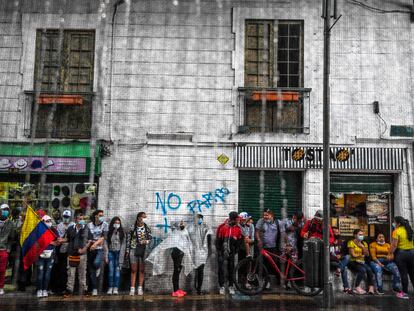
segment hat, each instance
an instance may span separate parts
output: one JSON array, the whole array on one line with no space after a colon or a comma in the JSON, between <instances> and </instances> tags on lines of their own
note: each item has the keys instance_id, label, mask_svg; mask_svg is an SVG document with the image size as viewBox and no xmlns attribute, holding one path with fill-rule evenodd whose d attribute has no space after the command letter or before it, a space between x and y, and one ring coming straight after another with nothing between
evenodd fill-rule
<instances>
[{"instance_id":1,"label":"hat","mask_svg":"<svg viewBox=\"0 0 414 311\"><path fill-rule=\"evenodd\" d=\"M66 208L69 207L71 202L69 197L65 196L67 197L65 197L61 200L62 206Z\"/></svg>"},{"instance_id":2,"label":"hat","mask_svg":"<svg viewBox=\"0 0 414 311\"><path fill-rule=\"evenodd\" d=\"M30 166L33 169L37 169L42 167L42 162L40 160L36 159L37 160L33 160Z\"/></svg>"},{"instance_id":3,"label":"hat","mask_svg":"<svg viewBox=\"0 0 414 311\"><path fill-rule=\"evenodd\" d=\"M49 215L45 215L42 217L42 221L45 221L53 219L49 216Z\"/></svg>"},{"instance_id":4,"label":"hat","mask_svg":"<svg viewBox=\"0 0 414 311\"><path fill-rule=\"evenodd\" d=\"M241 212L239 215L240 218L243 219L249 219L252 217L246 212Z\"/></svg>"},{"instance_id":5,"label":"hat","mask_svg":"<svg viewBox=\"0 0 414 311\"><path fill-rule=\"evenodd\" d=\"M82 183L78 184L75 187L75 192L79 194L81 194L85 192L85 185Z\"/></svg>"},{"instance_id":6,"label":"hat","mask_svg":"<svg viewBox=\"0 0 414 311\"><path fill-rule=\"evenodd\" d=\"M64 196L69 196L70 194L70 190L68 186L63 186L61 189L62 192Z\"/></svg>"},{"instance_id":7,"label":"hat","mask_svg":"<svg viewBox=\"0 0 414 311\"><path fill-rule=\"evenodd\" d=\"M53 211L52 214L53 217L55 221L59 221L61 217L61 213L60 213L59 209L57 209Z\"/></svg>"},{"instance_id":8,"label":"hat","mask_svg":"<svg viewBox=\"0 0 414 311\"><path fill-rule=\"evenodd\" d=\"M1 210L6 209L10 209L9 205L7 204L2 204L0 207Z\"/></svg>"},{"instance_id":9,"label":"hat","mask_svg":"<svg viewBox=\"0 0 414 311\"><path fill-rule=\"evenodd\" d=\"M54 198L56 199L53 199L51 205L52 203L52 207L55 209L58 209L60 205L60 200L58 198Z\"/></svg>"},{"instance_id":10,"label":"hat","mask_svg":"<svg viewBox=\"0 0 414 311\"><path fill-rule=\"evenodd\" d=\"M315 218L320 219L322 220L323 218L323 210L317 210L314 216Z\"/></svg>"},{"instance_id":11,"label":"hat","mask_svg":"<svg viewBox=\"0 0 414 311\"><path fill-rule=\"evenodd\" d=\"M80 197L78 193L77 193L73 195L72 196L70 202L71 202L71 206L74 208L79 208L80 201Z\"/></svg>"},{"instance_id":12,"label":"hat","mask_svg":"<svg viewBox=\"0 0 414 311\"><path fill-rule=\"evenodd\" d=\"M197 213L196 216L199 218L203 219L204 217L201 213Z\"/></svg>"},{"instance_id":13,"label":"hat","mask_svg":"<svg viewBox=\"0 0 414 311\"><path fill-rule=\"evenodd\" d=\"M62 214L63 217L71 217L71 211L69 210L64 210Z\"/></svg>"},{"instance_id":14,"label":"hat","mask_svg":"<svg viewBox=\"0 0 414 311\"><path fill-rule=\"evenodd\" d=\"M80 200L79 205L81 209L86 209L88 206L88 197L82 197Z\"/></svg>"},{"instance_id":15,"label":"hat","mask_svg":"<svg viewBox=\"0 0 414 311\"><path fill-rule=\"evenodd\" d=\"M232 220L236 220L239 216L237 212L233 211L229 213L229 219Z\"/></svg>"},{"instance_id":16,"label":"hat","mask_svg":"<svg viewBox=\"0 0 414 311\"><path fill-rule=\"evenodd\" d=\"M59 185L55 185L53 189L53 192L54 196L59 196L61 191L61 189Z\"/></svg>"},{"instance_id":17,"label":"hat","mask_svg":"<svg viewBox=\"0 0 414 311\"><path fill-rule=\"evenodd\" d=\"M46 212L42 209L38 209L37 211L36 209L36 214L40 217L42 217L46 215Z\"/></svg>"}]
</instances>

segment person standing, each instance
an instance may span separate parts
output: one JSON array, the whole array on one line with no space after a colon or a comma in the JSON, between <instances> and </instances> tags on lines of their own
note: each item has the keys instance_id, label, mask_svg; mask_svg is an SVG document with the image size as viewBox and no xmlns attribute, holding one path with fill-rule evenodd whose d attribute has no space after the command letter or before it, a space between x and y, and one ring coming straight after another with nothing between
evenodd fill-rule
<instances>
[{"instance_id":1,"label":"person standing","mask_svg":"<svg viewBox=\"0 0 414 311\"><path fill-rule=\"evenodd\" d=\"M111 221L109 225L108 238L105 245L105 260L108 265L108 288L107 295L113 295L111 294L117 295L119 294L118 290L120 282L120 271L125 255L126 237L122 226L121 219L116 216L111 219Z\"/></svg>"},{"instance_id":2,"label":"person standing","mask_svg":"<svg viewBox=\"0 0 414 311\"><path fill-rule=\"evenodd\" d=\"M298 243L300 236L301 229L302 229L304 224L303 221L303 213L299 211L293 214L291 218L286 218L280 222L280 231L282 239L282 243L284 246L284 250L290 252L291 257L295 260L298 258L298 253L299 247Z\"/></svg>"},{"instance_id":3,"label":"person standing","mask_svg":"<svg viewBox=\"0 0 414 311\"><path fill-rule=\"evenodd\" d=\"M219 293L223 296L226 291L225 289L226 281L228 281L228 289L230 296L235 294L233 274L235 262L235 257L243 241L243 235L239 223L240 219L237 212L233 211L228 214L228 219L217 228L216 237L216 245L218 264L218 279L220 288Z\"/></svg>"},{"instance_id":4,"label":"person standing","mask_svg":"<svg viewBox=\"0 0 414 311\"><path fill-rule=\"evenodd\" d=\"M137 215L136 220L134 224L130 229L127 240L126 245L126 256L128 256L130 261L131 271L131 282L130 295L135 295L135 291L136 277L139 268L138 281L138 287L137 294L141 296L144 292L143 291L143 287L145 272L145 254L147 245L151 242L152 238L151 231L148 225L144 222L147 216L145 212L139 212Z\"/></svg>"},{"instance_id":5,"label":"person standing","mask_svg":"<svg viewBox=\"0 0 414 311\"><path fill-rule=\"evenodd\" d=\"M2 204L0 207L0 295L4 295L5 275L10 251L15 235L15 229L13 223L10 218L10 207L6 204Z\"/></svg>"},{"instance_id":6,"label":"person standing","mask_svg":"<svg viewBox=\"0 0 414 311\"><path fill-rule=\"evenodd\" d=\"M312 220L307 220L301 231L301 237L305 240L306 240L310 238L317 238L322 240L323 238L323 210L318 210L315 214ZM330 245L333 242L334 238L332 230L332 229L329 225L329 241Z\"/></svg>"},{"instance_id":7,"label":"person standing","mask_svg":"<svg viewBox=\"0 0 414 311\"><path fill-rule=\"evenodd\" d=\"M245 258L248 257L253 257L254 253L255 230L254 225L250 223L251 217L247 212L241 212L239 215L240 220L240 224L239 225L241 229L243 237L243 242L241 246L240 250L238 253L238 261L240 261Z\"/></svg>"},{"instance_id":8,"label":"person standing","mask_svg":"<svg viewBox=\"0 0 414 311\"><path fill-rule=\"evenodd\" d=\"M88 269L90 280L90 286L92 290L92 296L96 296L98 294L97 287L97 280L100 274L103 257L103 249L104 243L107 238L107 235L109 227L105 220L104 214L102 210L95 210L92 214L88 226L91 236L92 244L89 249L88 256Z\"/></svg>"},{"instance_id":9,"label":"person standing","mask_svg":"<svg viewBox=\"0 0 414 311\"><path fill-rule=\"evenodd\" d=\"M192 242L193 250L193 257L195 269L195 288L198 295L203 295L202 287L204 276L204 268L208 257L211 252L211 240L212 232L210 228L206 223L202 214L196 214L194 218L194 223L189 225L187 228L190 238Z\"/></svg>"},{"instance_id":10,"label":"person standing","mask_svg":"<svg viewBox=\"0 0 414 311\"><path fill-rule=\"evenodd\" d=\"M396 263L400 273L402 286L402 291L396 295L397 297L403 299L409 299L408 294L408 283L409 285L408 276L409 276L412 285L414 286L414 256L413 231L409 223L409 221L400 216L395 216L393 225L396 229L392 232L391 253L395 254L395 263Z\"/></svg>"}]
</instances>

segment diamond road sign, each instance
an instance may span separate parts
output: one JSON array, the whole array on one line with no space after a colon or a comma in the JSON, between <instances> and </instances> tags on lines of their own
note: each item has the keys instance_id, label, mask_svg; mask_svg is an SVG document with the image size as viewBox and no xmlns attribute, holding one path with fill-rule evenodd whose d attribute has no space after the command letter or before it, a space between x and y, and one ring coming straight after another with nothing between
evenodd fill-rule
<instances>
[{"instance_id":1,"label":"diamond road sign","mask_svg":"<svg viewBox=\"0 0 414 311\"><path fill-rule=\"evenodd\" d=\"M224 165L229 161L229 157L226 155L222 153L222 154L217 157L217 160L223 165Z\"/></svg>"}]
</instances>

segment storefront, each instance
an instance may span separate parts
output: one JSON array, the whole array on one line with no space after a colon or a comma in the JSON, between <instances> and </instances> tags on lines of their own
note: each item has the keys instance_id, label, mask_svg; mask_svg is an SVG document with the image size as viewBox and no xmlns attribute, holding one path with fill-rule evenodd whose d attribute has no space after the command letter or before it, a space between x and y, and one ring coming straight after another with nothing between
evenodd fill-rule
<instances>
[{"instance_id":1,"label":"storefront","mask_svg":"<svg viewBox=\"0 0 414 311\"><path fill-rule=\"evenodd\" d=\"M52 143L48 145L47 159L45 156L46 144L22 144L0 143L0 202L9 204L12 209L23 207L25 201L35 207L42 207L52 213L55 219L59 220L61 213L64 209L79 210L86 210L96 207L97 202L98 182L101 166L98 146L95 153L95 162L90 158L90 144L86 142L76 142L72 143ZM92 163L95 163L94 182L89 184ZM41 172L47 174L44 186L40 187ZM29 174L29 182L27 180Z\"/></svg>"}]
</instances>

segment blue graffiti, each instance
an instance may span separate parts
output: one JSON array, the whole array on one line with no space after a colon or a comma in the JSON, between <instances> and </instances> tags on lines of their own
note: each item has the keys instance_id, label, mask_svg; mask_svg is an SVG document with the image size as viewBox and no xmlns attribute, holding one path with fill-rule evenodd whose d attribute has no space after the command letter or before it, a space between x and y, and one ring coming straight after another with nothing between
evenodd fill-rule
<instances>
[{"instance_id":1,"label":"blue graffiti","mask_svg":"<svg viewBox=\"0 0 414 311\"><path fill-rule=\"evenodd\" d=\"M165 216L167 213L167 209L166 207L172 210L177 210L181 205L181 201L182 203L180 196L170 192L166 201L166 193L164 190L163 197L162 199L159 192L156 193L157 202L156 209L162 209L162 214ZM166 205L167 202L167 206Z\"/></svg>"},{"instance_id":2,"label":"blue graffiti","mask_svg":"<svg viewBox=\"0 0 414 311\"><path fill-rule=\"evenodd\" d=\"M187 208L188 208L190 212L194 214L196 210L200 213L204 212L203 211L203 206L207 209L211 208L212 203L210 202L214 199L214 200L217 204L220 200L223 204L225 201L225 197L231 192L226 188L215 189L214 195L210 192L202 195L203 200L195 200L191 201L187 204Z\"/></svg>"},{"instance_id":3,"label":"blue graffiti","mask_svg":"<svg viewBox=\"0 0 414 311\"><path fill-rule=\"evenodd\" d=\"M164 230L164 233L168 233L168 228L172 227L168 224L168 220L165 216L164 218L164 224L156 224L156 227Z\"/></svg>"}]
</instances>

